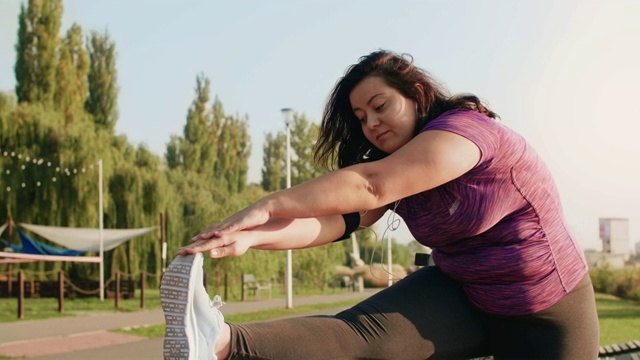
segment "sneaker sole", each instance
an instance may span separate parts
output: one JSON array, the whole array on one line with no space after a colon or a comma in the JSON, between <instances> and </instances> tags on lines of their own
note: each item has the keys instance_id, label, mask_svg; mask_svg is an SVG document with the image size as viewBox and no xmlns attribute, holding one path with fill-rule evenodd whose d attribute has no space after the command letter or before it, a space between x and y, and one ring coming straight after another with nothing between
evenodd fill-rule
<instances>
[{"instance_id":1,"label":"sneaker sole","mask_svg":"<svg viewBox=\"0 0 640 360\"><path fill-rule=\"evenodd\" d=\"M186 335L195 333L195 315L193 311L193 298L195 282L195 273L202 264L202 254L198 253L194 255L178 256L171 262L161 280L160 287L160 297L166 325L163 354L165 360L188 360L195 357L196 350L193 338Z\"/></svg>"}]
</instances>

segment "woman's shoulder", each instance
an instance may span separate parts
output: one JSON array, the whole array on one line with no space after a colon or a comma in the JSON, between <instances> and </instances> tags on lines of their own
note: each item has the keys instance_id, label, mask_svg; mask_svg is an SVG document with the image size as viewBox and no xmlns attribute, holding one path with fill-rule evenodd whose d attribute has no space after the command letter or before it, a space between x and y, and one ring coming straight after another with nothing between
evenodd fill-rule
<instances>
[{"instance_id":1,"label":"woman's shoulder","mask_svg":"<svg viewBox=\"0 0 640 360\"><path fill-rule=\"evenodd\" d=\"M477 111L466 109L452 109L444 112L430 121L425 125L423 129L427 130L430 128L436 127L443 124L458 123L462 123L474 121L475 122L479 122L479 125L489 125L495 123L499 123L494 119L489 117Z\"/></svg>"}]
</instances>

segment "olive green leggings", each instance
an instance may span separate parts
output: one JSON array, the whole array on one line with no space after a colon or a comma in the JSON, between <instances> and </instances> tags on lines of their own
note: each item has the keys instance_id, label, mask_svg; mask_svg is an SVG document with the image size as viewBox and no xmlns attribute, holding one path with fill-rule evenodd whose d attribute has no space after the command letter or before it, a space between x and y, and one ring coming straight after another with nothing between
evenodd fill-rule
<instances>
[{"instance_id":1,"label":"olive green leggings","mask_svg":"<svg viewBox=\"0 0 640 360\"><path fill-rule=\"evenodd\" d=\"M334 316L311 316L240 325L231 324L231 359L269 359L278 360L345 359L467 359L491 355L496 359L597 359L599 344L599 329L593 289L588 275L567 296L551 307L535 314L523 316L498 316L485 313L472 306L458 284L447 277L436 267L425 267L411 274L394 285L379 292L353 307Z\"/></svg>"}]
</instances>

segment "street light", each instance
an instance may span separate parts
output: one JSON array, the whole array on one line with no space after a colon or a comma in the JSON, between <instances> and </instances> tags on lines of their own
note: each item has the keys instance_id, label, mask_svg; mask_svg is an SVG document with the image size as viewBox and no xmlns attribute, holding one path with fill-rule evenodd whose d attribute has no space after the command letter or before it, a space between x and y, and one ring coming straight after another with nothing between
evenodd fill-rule
<instances>
[{"instance_id":1,"label":"street light","mask_svg":"<svg viewBox=\"0 0 640 360\"><path fill-rule=\"evenodd\" d=\"M281 111L284 117L286 129L286 188L291 188L291 166L290 137L290 127L293 110L290 108L283 108ZM292 250L287 248L286 255L286 308L293 308L292 299Z\"/></svg>"}]
</instances>

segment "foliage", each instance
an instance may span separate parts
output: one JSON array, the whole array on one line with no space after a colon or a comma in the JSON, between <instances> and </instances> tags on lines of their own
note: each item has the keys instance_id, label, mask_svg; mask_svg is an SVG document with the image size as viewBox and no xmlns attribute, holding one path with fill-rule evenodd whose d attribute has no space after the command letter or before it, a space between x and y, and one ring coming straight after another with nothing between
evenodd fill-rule
<instances>
[{"instance_id":1,"label":"foliage","mask_svg":"<svg viewBox=\"0 0 640 360\"><path fill-rule=\"evenodd\" d=\"M313 156L313 149L318 135L319 129L318 125L309 121L304 114L300 115L294 114L290 129L291 173L291 184L294 185L310 180L323 174L324 170L319 167L314 161ZM276 191L286 188L286 134L283 130L275 134L267 133L264 148L262 175L262 186L267 191Z\"/></svg>"},{"instance_id":2,"label":"foliage","mask_svg":"<svg viewBox=\"0 0 640 360\"><path fill-rule=\"evenodd\" d=\"M108 32L100 33L92 30L89 43L90 68L88 78L89 95L85 105L86 109L93 117L94 123L102 128L112 132L117 121L117 95L118 91L117 82L117 75L115 59L115 43L111 41Z\"/></svg>"},{"instance_id":3,"label":"foliage","mask_svg":"<svg viewBox=\"0 0 640 360\"><path fill-rule=\"evenodd\" d=\"M606 263L603 267L590 270L590 276L595 290L602 293L614 295L626 299L640 301L640 268L630 269L613 270Z\"/></svg>"},{"instance_id":4,"label":"foliage","mask_svg":"<svg viewBox=\"0 0 640 360\"><path fill-rule=\"evenodd\" d=\"M67 123L77 120L85 115L84 108L89 90L87 77L89 73L89 56L84 46L81 27L74 23L67 32L66 36L63 40L60 49L60 56L57 71L57 85L54 100L54 104L64 115Z\"/></svg>"},{"instance_id":5,"label":"foliage","mask_svg":"<svg viewBox=\"0 0 640 360\"><path fill-rule=\"evenodd\" d=\"M279 190L285 188L286 184L284 183L286 167L284 160L286 155L285 135L281 133L275 134L267 133L263 149L263 159L262 178L261 185L263 189L270 192Z\"/></svg>"},{"instance_id":6,"label":"foliage","mask_svg":"<svg viewBox=\"0 0 640 360\"><path fill-rule=\"evenodd\" d=\"M23 3L19 17L18 41L16 45L17 59L15 67L16 83L16 94L19 102L38 102L48 106L52 103L56 88L57 51L59 43L59 33L62 15L62 0L29 0L26 9Z\"/></svg>"}]
</instances>

